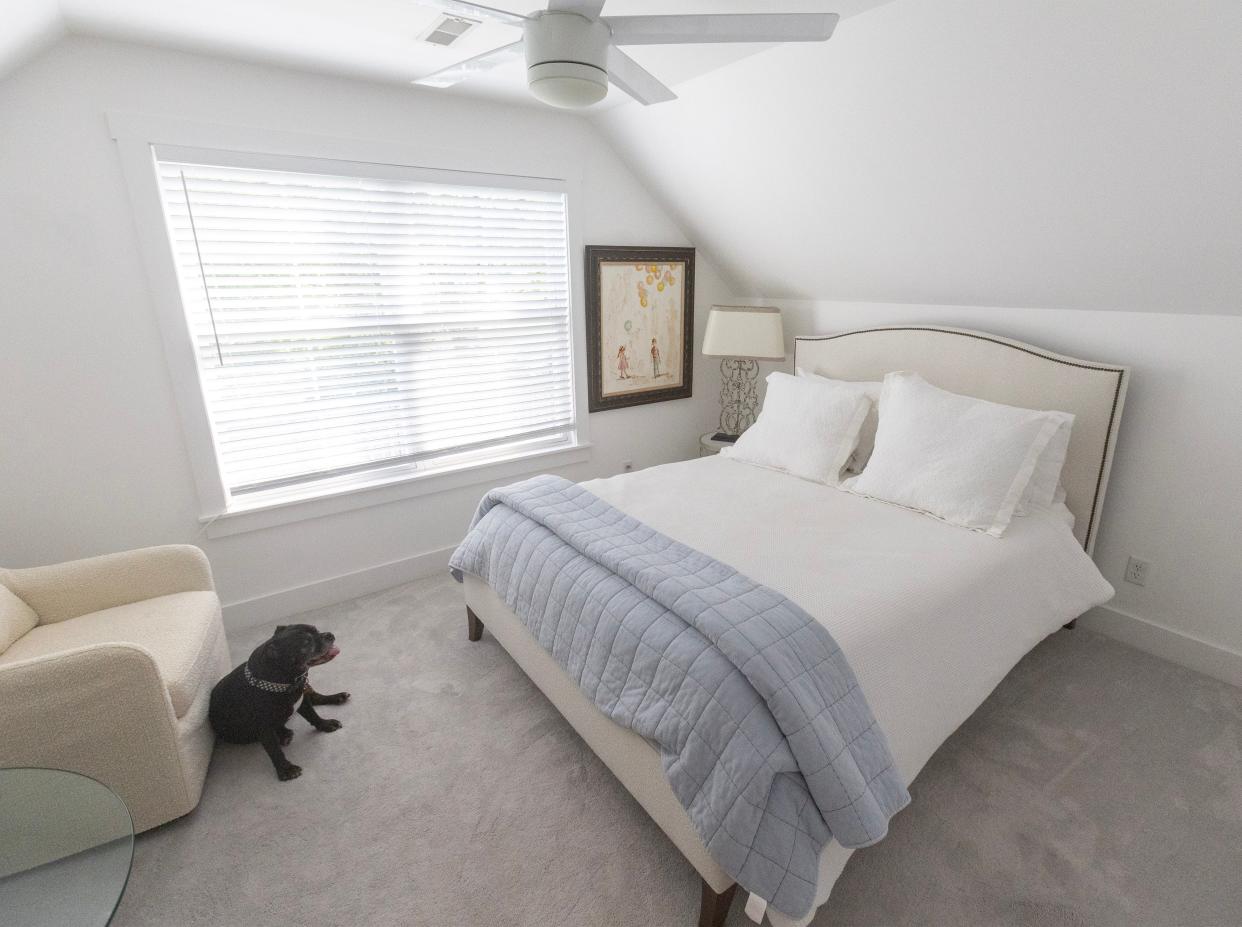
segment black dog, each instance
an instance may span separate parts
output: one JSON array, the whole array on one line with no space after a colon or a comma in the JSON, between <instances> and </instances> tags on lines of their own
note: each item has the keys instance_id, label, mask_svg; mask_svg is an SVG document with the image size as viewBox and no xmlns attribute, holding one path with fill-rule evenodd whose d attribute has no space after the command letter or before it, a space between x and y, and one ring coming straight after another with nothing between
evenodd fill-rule
<instances>
[{"instance_id":1,"label":"black dog","mask_svg":"<svg viewBox=\"0 0 1242 927\"><path fill-rule=\"evenodd\" d=\"M280 780L291 780L301 775L302 769L288 761L281 748L291 741L294 733L285 725L295 710L319 731L327 733L341 728L341 721L321 718L315 711L315 705L339 705L351 698L347 691L324 696L314 691L307 682L308 667L324 664L339 654L333 633L319 631L313 625L277 626L272 637L253 652L247 661L226 675L212 690L209 707L209 721L218 736L229 743L261 743L271 759Z\"/></svg>"}]
</instances>

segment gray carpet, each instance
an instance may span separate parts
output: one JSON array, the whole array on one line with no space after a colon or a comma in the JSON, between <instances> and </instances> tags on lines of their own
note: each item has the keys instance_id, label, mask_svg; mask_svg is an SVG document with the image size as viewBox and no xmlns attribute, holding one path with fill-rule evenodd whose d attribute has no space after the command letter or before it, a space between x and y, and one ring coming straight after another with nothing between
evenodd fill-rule
<instances>
[{"instance_id":1,"label":"gray carpet","mask_svg":"<svg viewBox=\"0 0 1242 927\"><path fill-rule=\"evenodd\" d=\"M198 811L139 838L133 875L114 925L277 925L293 927L640 925L693 925L697 914L698 877L488 634L478 645L466 642L460 588L446 577L422 581L304 616L339 635L343 656L311 676L319 691L349 688L355 700L321 713L344 720L341 732L317 735L296 716L289 757L306 769L302 779L280 784L260 747L218 747ZM1057 633L1023 661L970 721L942 748L913 785L913 805L897 816L887 840L854 856L816 925L1230 925L1242 922L1242 691L1084 631ZM238 662L264 635L257 630L231 640ZM750 924L736 902L730 926Z\"/></svg>"}]
</instances>

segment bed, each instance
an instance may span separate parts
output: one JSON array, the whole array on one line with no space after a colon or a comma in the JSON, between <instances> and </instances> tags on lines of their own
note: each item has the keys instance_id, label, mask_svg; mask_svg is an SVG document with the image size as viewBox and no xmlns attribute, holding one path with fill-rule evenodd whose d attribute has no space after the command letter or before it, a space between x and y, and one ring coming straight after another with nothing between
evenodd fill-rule
<instances>
[{"instance_id":1,"label":"bed","mask_svg":"<svg viewBox=\"0 0 1242 927\"><path fill-rule=\"evenodd\" d=\"M1073 412L1076 419L1063 473L1064 506L1015 518L1000 540L891 505L720 456L682 462L583 484L586 489L626 514L784 594L829 629L852 666L906 781L911 781L943 741L967 719L1019 660L1039 641L1114 594L1089 557L1097 532L1128 379L1127 368L1063 356L984 332L908 325L796 338L795 363L801 368L845 380L875 380L892 370L913 370L943 389L1011 405ZM702 878L700 927L723 924L737 886L710 855L665 777L658 752L648 740L608 719L584 694L490 587L476 576L464 576L469 639L478 640L485 626L649 814ZM820 855L815 907L799 920L768 910L771 923L783 927L810 922L853 852L831 841Z\"/></svg>"}]
</instances>

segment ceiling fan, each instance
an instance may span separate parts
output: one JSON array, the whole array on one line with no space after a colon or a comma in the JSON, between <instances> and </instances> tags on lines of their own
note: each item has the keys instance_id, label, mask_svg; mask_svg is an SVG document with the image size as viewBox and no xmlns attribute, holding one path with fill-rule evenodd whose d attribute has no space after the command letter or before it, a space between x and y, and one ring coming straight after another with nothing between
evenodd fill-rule
<instances>
[{"instance_id":1,"label":"ceiling fan","mask_svg":"<svg viewBox=\"0 0 1242 927\"><path fill-rule=\"evenodd\" d=\"M581 108L599 101L606 95L609 81L645 106L677 98L675 94L618 47L624 45L824 41L830 38L839 18L835 13L662 15L601 17L604 0L550 0L548 8L527 16L462 0L419 0L454 14L490 19L523 29L523 38L413 81L417 85L446 88L497 66L525 57L529 90L538 100L561 108Z\"/></svg>"}]
</instances>

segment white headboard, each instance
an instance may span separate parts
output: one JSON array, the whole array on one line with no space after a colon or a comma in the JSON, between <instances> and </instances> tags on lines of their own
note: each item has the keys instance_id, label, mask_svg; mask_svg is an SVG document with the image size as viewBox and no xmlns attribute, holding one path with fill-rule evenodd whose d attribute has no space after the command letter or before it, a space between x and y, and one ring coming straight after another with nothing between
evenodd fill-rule
<instances>
[{"instance_id":1,"label":"white headboard","mask_svg":"<svg viewBox=\"0 0 1242 927\"><path fill-rule=\"evenodd\" d=\"M927 326L892 326L817 336L800 336L795 339L795 366L831 377L848 380L878 380L894 370L916 371L931 383L949 391L1019 407L1070 412L1076 416L1062 478L1067 494L1066 504L1075 516L1075 534L1090 553L1096 536L1129 377L1128 367L1067 357L1028 344L977 331Z\"/></svg>"}]
</instances>

